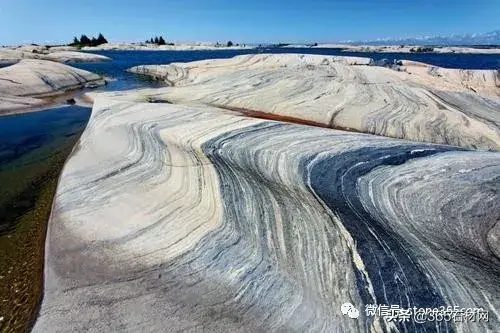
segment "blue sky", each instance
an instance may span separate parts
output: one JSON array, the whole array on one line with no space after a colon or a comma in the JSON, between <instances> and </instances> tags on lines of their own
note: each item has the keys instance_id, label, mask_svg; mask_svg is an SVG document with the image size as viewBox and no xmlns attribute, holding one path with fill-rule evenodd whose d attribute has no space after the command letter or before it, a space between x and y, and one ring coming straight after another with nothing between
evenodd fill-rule
<instances>
[{"instance_id":1,"label":"blue sky","mask_svg":"<svg viewBox=\"0 0 500 333\"><path fill-rule=\"evenodd\" d=\"M0 0L0 44L8 45L31 42L42 43L56 43L70 41L75 34L97 35L100 31L111 41L141 41L158 34L166 35L169 41L224 41L231 40L242 43L261 42L332 42L346 40L359 40L389 37L408 37L443 34L485 32L500 29L500 0L398 0L285 0L281 1L263 0L143 0L139 1L125 0Z\"/></svg>"}]
</instances>

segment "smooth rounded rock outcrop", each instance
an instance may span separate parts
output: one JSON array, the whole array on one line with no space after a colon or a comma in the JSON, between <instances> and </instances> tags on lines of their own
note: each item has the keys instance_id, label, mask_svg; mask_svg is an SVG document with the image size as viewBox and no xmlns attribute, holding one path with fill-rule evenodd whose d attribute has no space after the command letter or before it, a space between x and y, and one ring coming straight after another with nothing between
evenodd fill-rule
<instances>
[{"instance_id":1,"label":"smooth rounded rock outcrop","mask_svg":"<svg viewBox=\"0 0 500 333\"><path fill-rule=\"evenodd\" d=\"M52 61L28 59L24 59L18 63L7 67L0 68L0 114L20 111L49 103L47 99L55 96L60 95L72 90L89 86L95 87L106 84L104 79L99 75Z\"/></svg>"},{"instance_id":2,"label":"smooth rounded rock outcrop","mask_svg":"<svg viewBox=\"0 0 500 333\"><path fill-rule=\"evenodd\" d=\"M171 87L157 92L155 96L179 103L201 103L209 105L242 110L309 121L328 127L403 139L451 145L484 150L500 150L500 87L499 72L494 70L466 70L446 69L419 63L404 62L396 69L374 66L371 59L366 58L289 54L262 54L240 56L227 59L133 67L130 71L164 80Z\"/></svg>"},{"instance_id":3,"label":"smooth rounded rock outcrop","mask_svg":"<svg viewBox=\"0 0 500 333\"><path fill-rule=\"evenodd\" d=\"M471 151L451 146L406 141L384 137L246 117L238 113L214 107L131 102L97 96L89 123L63 170L56 193L47 236L44 297L33 332L171 331L215 332L495 332L500 323L497 315L500 305L498 286L500 282L498 238L500 153ZM365 315L365 305L397 305L403 308L480 307L489 312L489 321L429 321L425 323L389 321ZM358 320L343 315L340 307L348 301L360 310Z\"/></svg>"}]
</instances>

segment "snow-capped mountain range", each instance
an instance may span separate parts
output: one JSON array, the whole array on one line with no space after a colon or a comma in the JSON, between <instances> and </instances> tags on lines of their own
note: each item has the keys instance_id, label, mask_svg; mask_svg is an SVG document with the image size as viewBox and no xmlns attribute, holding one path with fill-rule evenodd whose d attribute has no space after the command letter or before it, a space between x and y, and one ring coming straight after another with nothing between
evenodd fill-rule
<instances>
[{"instance_id":1,"label":"snow-capped mountain range","mask_svg":"<svg viewBox=\"0 0 500 333\"><path fill-rule=\"evenodd\" d=\"M500 45L500 29L485 33L467 34L461 35L457 34L444 36L443 35L433 36L402 38L386 38L373 40L357 41L345 41L345 43L352 44L379 45L399 45L403 44L408 45L434 45L436 46L441 45L452 46L475 45Z\"/></svg>"}]
</instances>

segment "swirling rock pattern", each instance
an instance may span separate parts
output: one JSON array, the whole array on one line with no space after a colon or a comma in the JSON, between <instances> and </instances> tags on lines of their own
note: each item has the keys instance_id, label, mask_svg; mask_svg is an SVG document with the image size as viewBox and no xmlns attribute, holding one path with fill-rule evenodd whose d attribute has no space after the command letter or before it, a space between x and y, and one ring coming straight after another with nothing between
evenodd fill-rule
<instances>
[{"instance_id":1,"label":"swirling rock pattern","mask_svg":"<svg viewBox=\"0 0 500 333\"><path fill-rule=\"evenodd\" d=\"M489 150L500 150L500 76L497 70L467 70L445 69L407 61L397 70L369 65L372 59L297 54L277 55L241 55L231 59L203 61L181 64L142 66L131 68L132 72L148 75L163 79L174 87L156 92L157 97L162 97L174 102L196 102L211 105L246 109L311 121L335 128L405 139Z\"/></svg>"},{"instance_id":2,"label":"swirling rock pattern","mask_svg":"<svg viewBox=\"0 0 500 333\"><path fill-rule=\"evenodd\" d=\"M376 332L494 332L499 326L500 251L499 200L500 153L468 151L455 147L398 140L385 137L245 117L235 112L203 106L137 103L97 97L89 124L66 164L58 185L47 237L44 299L33 332ZM404 307L430 307L443 306L482 307L489 311L490 322L440 323L390 323L363 314L357 321L341 314L340 304L350 302L362 310L365 304L398 304Z\"/></svg>"}]
</instances>

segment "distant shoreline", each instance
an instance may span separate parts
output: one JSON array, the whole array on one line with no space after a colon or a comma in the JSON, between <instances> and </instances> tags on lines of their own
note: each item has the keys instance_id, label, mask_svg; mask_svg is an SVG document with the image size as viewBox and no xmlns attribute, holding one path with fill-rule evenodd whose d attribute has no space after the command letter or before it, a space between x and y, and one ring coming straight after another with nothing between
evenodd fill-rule
<instances>
[{"instance_id":1,"label":"distant shoreline","mask_svg":"<svg viewBox=\"0 0 500 333\"><path fill-rule=\"evenodd\" d=\"M484 54L500 54L500 46L489 45L484 47L478 46L438 46L416 45L410 45L392 46L388 45L384 46L362 45L334 44L280 44L240 45L228 46L209 43L182 44L166 45L155 45L139 43L140 44L128 43L119 43L115 44L111 43L102 45L95 47L83 47L81 51L105 51L110 50L133 51L193 51L198 50L202 51L219 50L237 50L252 49L275 48L308 48L312 49L325 48L339 49L343 52L364 52L387 53L429 53Z\"/></svg>"},{"instance_id":2,"label":"distant shoreline","mask_svg":"<svg viewBox=\"0 0 500 333\"><path fill-rule=\"evenodd\" d=\"M96 46L86 46L82 47L54 45L42 45L32 44L30 45L2 47L0 50L26 50L30 52L35 49L37 54L40 49L52 52L61 52L82 51L86 52L99 51L109 51L113 50L120 51L189 51L236 50L244 50L274 48L280 48L339 49L343 52L364 52L387 53L438 53L461 54L500 54L500 45L425 45L421 44L395 45L344 44L340 43L322 43L300 44L287 43L269 44L235 44L229 47L225 44L213 43L175 43L163 45L140 43L123 43L107 43ZM102 59L95 59L98 61Z\"/></svg>"},{"instance_id":3,"label":"distant shoreline","mask_svg":"<svg viewBox=\"0 0 500 333\"><path fill-rule=\"evenodd\" d=\"M244 44L239 45L237 44L229 46L223 44L209 43L185 43L161 45L140 43L108 43L97 46L81 48L81 51L104 51L111 50L138 51L142 50L147 51L190 51L199 50L203 51L220 50L237 50L254 49L258 47Z\"/></svg>"},{"instance_id":4,"label":"distant shoreline","mask_svg":"<svg viewBox=\"0 0 500 333\"><path fill-rule=\"evenodd\" d=\"M335 44L320 44L308 45L290 44L280 47L287 48L333 48L342 50L342 52L362 52L385 53L400 53L404 54L411 53L433 53L444 54L442 53L451 54L500 54L500 46L488 45L487 47L473 46L439 46L417 45L357 45Z\"/></svg>"}]
</instances>

